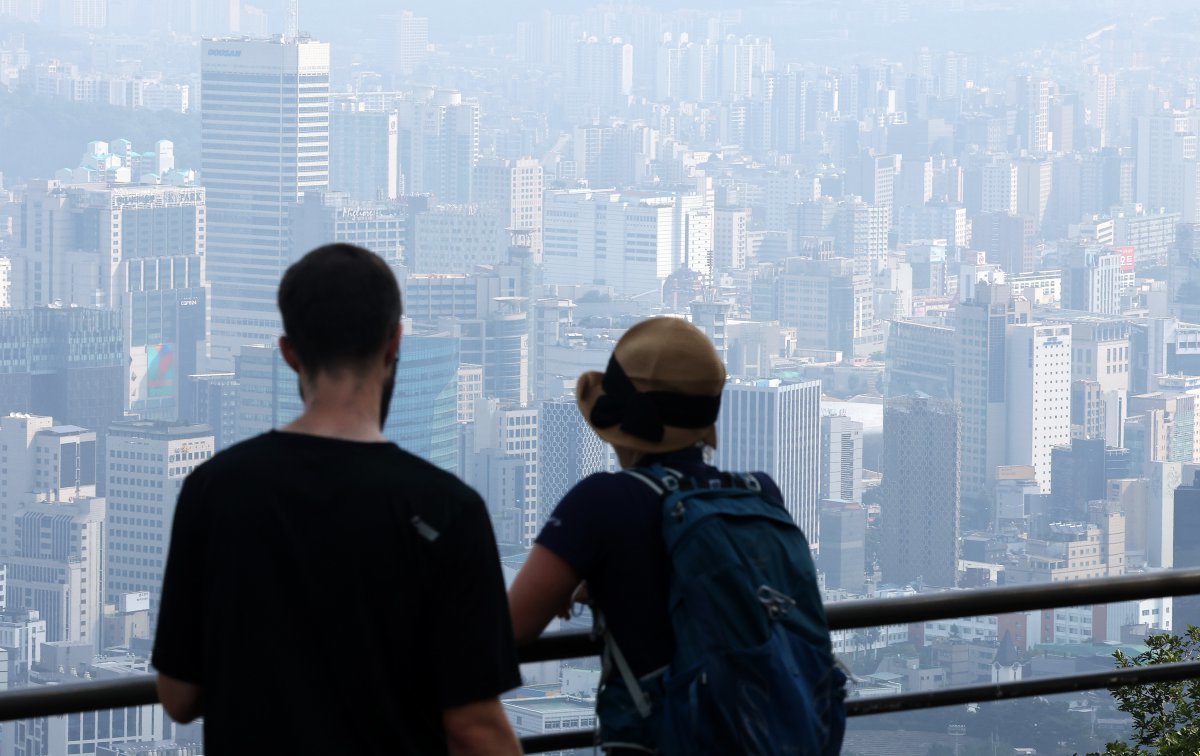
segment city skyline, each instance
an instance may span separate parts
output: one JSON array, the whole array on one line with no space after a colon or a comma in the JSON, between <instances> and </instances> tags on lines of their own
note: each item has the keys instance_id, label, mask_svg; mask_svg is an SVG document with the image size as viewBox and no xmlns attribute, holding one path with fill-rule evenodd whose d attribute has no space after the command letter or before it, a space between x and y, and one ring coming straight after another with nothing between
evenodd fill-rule
<instances>
[{"instance_id":1,"label":"city skyline","mask_svg":"<svg viewBox=\"0 0 1200 756\"><path fill-rule=\"evenodd\" d=\"M1144 573L1191 565L1200 446L1200 118L1200 11L1188 3L884 0L660 6L362 2L342 8L280 0L83 0L0 3L0 248L0 689L57 684L73 677L145 674L176 491L190 470L232 445L290 422L304 409L296 378L281 356L275 294L282 271L311 248L336 241L372 250L394 272L405 303L397 380L384 437L471 485L485 499L504 567L518 569L560 498L581 478L620 470L612 450L590 431L573 398L578 375L604 368L622 334L649 316L683 317L708 335L728 371L711 459L725 470L768 472L814 551L827 602ZM1141 644L1148 634L1182 630L1167 598L835 632L834 649L858 676L849 694L861 697L1039 677L1085 668L1105 644ZM505 707L523 735L542 734L591 718L597 670L588 661L532 665ZM167 740L188 748L200 738L149 707L129 710L127 736L84 739L60 717L26 729L0 722L0 751L34 755L61 741L83 748ZM1103 690L1062 706L1099 713L1122 738L1126 721ZM1079 753L1104 747L1093 727L1069 744Z\"/></svg>"}]
</instances>

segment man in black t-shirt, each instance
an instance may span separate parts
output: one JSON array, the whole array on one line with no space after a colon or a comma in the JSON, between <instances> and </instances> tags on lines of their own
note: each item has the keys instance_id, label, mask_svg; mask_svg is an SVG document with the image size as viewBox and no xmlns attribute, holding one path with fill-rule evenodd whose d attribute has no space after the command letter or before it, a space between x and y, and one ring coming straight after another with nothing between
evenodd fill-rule
<instances>
[{"instance_id":1,"label":"man in black t-shirt","mask_svg":"<svg viewBox=\"0 0 1200 756\"><path fill-rule=\"evenodd\" d=\"M182 723L204 716L206 753L379 754L518 754L521 750L496 696L520 684L506 597L490 521L480 497L459 480L387 442L380 432L390 401L400 343L400 295L393 275L380 258L355 246L330 245L313 251L286 271L278 295L286 335L279 340L283 358L298 372L305 411L294 423L232 447L197 468L183 485L176 508L153 655L161 701L171 716Z\"/></svg>"}]
</instances>

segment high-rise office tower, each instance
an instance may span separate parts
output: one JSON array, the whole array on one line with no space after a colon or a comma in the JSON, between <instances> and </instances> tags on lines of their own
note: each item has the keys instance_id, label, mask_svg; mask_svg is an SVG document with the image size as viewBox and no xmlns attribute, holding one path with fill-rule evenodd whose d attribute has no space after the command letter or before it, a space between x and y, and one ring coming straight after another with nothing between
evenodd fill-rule
<instances>
[{"instance_id":1,"label":"high-rise office tower","mask_svg":"<svg viewBox=\"0 0 1200 756\"><path fill-rule=\"evenodd\" d=\"M409 75L428 59L429 35L429 18L417 16L411 11L406 10L401 12L397 20L396 69L403 75Z\"/></svg>"},{"instance_id":2,"label":"high-rise office tower","mask_svg":"<svg viewBox=\"0 0 1200 756\"><path fill-rule=\"evenodd\" d=\"M1094 382L1103 410L1103 423L1100 433L1091 437L1103 438L1110 447L1123 447L1123 427L1127 416L1132 362L1131 358L1130 327L1128 322L1112 318L1086 318L1070 318L1074 356L1072 370L1074 380Z\"/></svg>"},{"instance_id":3,"label":"high-rise office tower","mask_svg":"<svg viewBox=\"0 0 1200 756\"><path fill-rule=\"evenodd\" d=\"M189 5L190 17L194 21L191 31L204 36L238 35L241 31L242 0L193 0L193 2L179 5Z\"/></svg>"},{"instance_id":4,"label":"high-rise office tower","mask_svg":"<svg viewBox=\"0 0 1200 756\"><path fill-rule=\"evenodd\" d=\"M766 74L774 70L775 56L772 44L770 39L748 36L740 38L728 34L720 43L718 88L720 96L724 102L751 98L758 95L763 86Z\"/></svg>"},{"instance_id":5,"label":"high-rise office tower","mask_svg":"<svg viewBox=\"0 0 1200 756\"><path fill-rule=\"evenodd\" d=\"M289 208L291 254L297 258L319 246L334 242L350 244L370 250L382 258L394 269L398 267L404 246L409 238L409 217L402 207L395 203L380 201L346 201L345 196L338 193L307 192L302 202Z\"/></svg>"},{"instance_id":6,"label":"high-rise office tower","mask_svg":"<svg viewBox=\"0 0 1200 756\"><path fill-rule=\"evenodd\" d=\"M746 265L750 251L750 231L753 212L749 208L737 207L720 207L715 209L714 218L714 239L713 250L714 266L717 271L742 270Z\"/></svg>"},{"instance_id":7,"label":"high-rise office tower","mask_svg":"<svg viewBox=\"0 0 1200 756\"><path fill-rule=\"evenodd\" d=\"M847 187L848 193L861 196L864 202L881 209L886 218L883 222L889 228L894 214L895 200L900 164L899 156L894 154L878 155L868 150L859 154L852 162L847 179Z\"/></svg>"},{"instance_id":8,"label":"high-rise office tower","mask_svg":"<svg viewBox=\"0 0 1200 756\"><path fill-rule=\"evenodd\" d=\"M1011 160L1001 157L994 157L981 169L982 187L980 208L982 213L997 213L1016 214L1018 210L1019 190L1019 174L1017 165Z\"/></svg>"},{"instance_id":9,"label":"high-rise office tower","mask_svg":"<svg viewBox=\"0 0 1200 756\"><path fill-rule=\"evenodd\" d=\"M863 504L853 501L831 500L822 499L820 506L821 551L817 565L824 574L826 588L844 590L854 594L863 594L865 585L867 513Z\"/></svg>"},{"instance_id":10,"label":"high-rise office tower","mask_svg":"<svg viewBox=\"0 0 1200 756\"><path fill-rule=\"evenodd\" d=\"M845 357L866 357L882 348L882 335L874 315L874 289L871 277L859 274L853 262L844 258L813 260L802 258L789 258L774 280L777 309L771 319L778 319L781 325L797 328L798 345L806 348L841 351Z\"/></svg>"},{"instance_id":11,"label":"high-rise office tower","mask_svg":"<svg viewBox=\"0 0 1200 756\"><path fill-rule=\"evenodd\" d=\"M624 106L633 89L633 46L619 38L601 39L590 37L575 44L575 57L572 83L577 96L590 107L599 107L601 113Z\"/></svg>"},{"instance_id":12,"label":"high-rise office tower","mask_svg":"<svg viewBox=\"0 0 1200 756\"><path fill-rule=\"evenodd\" d=\"M835 248L840 255L853 259L855 274L873 276L881 269L888 250L888 236L891 220L890 195L888 205L874 204L855 197L839 203L837 214L834 225Z\"/></svg>"},{"instance_id":13,"label":"high-rise office tower","mask_svg":"<svg viewBox=\"0 0 1200 756\"><path fill-rule=\"evenodd\" d=\"M196 372L206 361L209 316L205 266L205 192L202 188L153 186L132 188L116 188L88 192L84 221L99 224L100 259L107 261L105 301L121 314L123 344L130 363L126 406L148 419L176 420L180 411L179 386L182 377Z\"/></svg>"},{"instance_id":14,"label":"high-rise office tower","mask_svg":"<svg viewBox=\"0 0 1200 756\"><path fill-rule=\"evenodd\" d=\"M281 329L274 298L280 278L291 260L288 239L288 207L298 202L305 192L329 188L329 44L307 39L282 37L269 40L227 39L205 40L202 44L201 165L208 201L208 277L212 284L211 368L229 371L241 344L273 342Z\"/></svg>"},{"instance_id":15,"label":"high-rise office tower","mask_svg":"<svg viewBox=\"0 0 1200 756\"><path fill-rule=\"evenodd\" d=\"M862 480L863 424L843 415L826 415L821 418L821 449L820 498L861 503L863 490Z\"/></svg>"},{"instance_id":16,"label":"high-rise office tower","mask_svg":"<svg viewBox=\"0 0 1200 756\"><path fill-rule=\"evenodd\" d=\"M35 610L46 623L48 640L98 643L103 596L105 499L96 498L97 458L96 432L73 426L52 426L50 418L24 415L0 418L0 433L6 466L0 469L0 524L0 562L5 563L7 607L11 610Z\"/></svg>"},{"instance_id":17,"label":"high-rise office tower","mask_svg":"<svg viewBox=\"0 0 1200 756\"><path fill-rule=\"evenodd\" d=\"M1179 212L1184 223L1200 222L1200 155L1198 151L1197 139L1200 134L1200 115L1196 111L1176 112L1139 117L1136 122L1136 201L1149 208L1164 208L1167 212Z\"/></svg>"},{"instance_id":18,"label":"high-rise office tower","mask_svg":"<svg viewBox=\"0 0 1200 756\"><path fill-rule=\"evenodd\" d=\"M524 481L523 506L520 541L525 548L531 548L537 535L539 523L539 438L539 410L535 408L523 408L493 399L484 398L476 402L474 426L470 430L472 443L465 453L476 454L489 449L498 451L502 455L521 459L524 464Z\"/></svg>"},{"instance_id":19,"label":"high-rise office tower","mask_svg":"<svg viewBox=\"0 0 1200 756\"><path fill-rule=\"evenodd\" d=\"M1049 127L1050 107L1050 95L1053 82L1032 76L1021 76L1015 81L1014 92L1017 100L1019 125L1021 129L1021 140L1024 147L1031 152L1043 153L1058 146L1052 144L1051 132Z\"/></svg>"},{"instance_id":20,"label":"high-rise office tower","mask_svg":"<svg viewBox=\"0 0 1200 756\"><path fill-rule=\"evenodd\" d=\"M1200 568L1200 472L1190 485L1180 485L1174 492L1173 531L1173 566L1177 568ZM1200 627L1200 595L1174 596L1174 627L1180 632L1184 632L1191 625Z\"/></svg>"},{"instance_id":21,"label":"high-rise office tower","mask_svg":"<svg viewBox=\"0 0 1200 756\"><path fill-rule=\"evenodd\" d=\"M12 292L12 258L5 256L0 256L0 309L9 309L13 307Z\"/></svg>"},{"instance_id":22,"label":"high-rise office tower","mask_svg":"<svg viewBox=\"0 0 1200 756\"><path fill-rule=\"evenodd\" d=\"M883 487L880 509L882 541L879 558L885 582L904 584L918 580L929 586L952 587L956 585L960 506L960 425L958 408L954 403L919 397L904 397L890 401L885 409L882 465Z\"/></svg>"},{"instance_id":23,"label":"high-rise office tower","mask_svg":"<svg viewBox=\"0 0 1200 756\"><path fill-rule=\"evenodd\" d=\"M677 267L674 198L666 197L653 198L616 196L611 192L565 191L548 193L546 200L544 241L544 275L546 284L598 284L610 286L621 296L657 296L663 282Z\"/></svg>"},{"instance_id":24,"label":"high-rise office tower","mask_svg":"<svg viewBox=\"0 0 1200 756\"><path fill-rule=\"evenodd\" d=\"M531 156L514 160L492 158L480 161L475 167L474 198L477 203L498 208L512 235L525 241L533 255L534 261L540 263L542 259L542 238L544 179L542 164Z\"/></svg>"},{"instance_id":25,"label":"high-rise office tower","mask_svg":"<svg viewBox=\"0 0 1200 756\"><path fill-rule=\"evenodd\" d=\"M954 390L956 332L954 328L912 321L899 320L890 324L886 354L886 396L920 392L938 399L952 398Z\"/></svg>"},{"instance_id":26,"label":"high-rise office tower","mask_svg":"<svg viewBox=\"0 0 1200 756\"><path fill-rule=\"evenodd\" d=\"M935 201L920 207L912 207L901 205L898 211L898 243L904 243L925 239L946 239L948 251L956 254L959 250L967 248L968 240L972 236L965 207L941 201Z\"/></svg>"},{"instance_id":27,"label":"high-rise office tower","mask_svg":"<svg viewBox=\"0 0 1200 756\"><path fill-rule=\"evenodd\" d=\"M107 430L106 469L108 510L105 582L105 602L115 603L121 594L146 591L151 595L150 611L152 624L156 621L167 548L178 495L184 480L193 469L214 454L214 437L209 427L152 421L125 421L111 424Z\"/></svg>"},{"instance_id":28,"label":"high-rise office tower","mask_svg":"<svg viewBox=\"0 0 1200 756\"><path fill-rule=\"evenodd\" d=\"M178 376L196 372L205 359L208 328L208 299L205 278L205 189L191 186L147 185L64 185L53 181L36 182L22 208L22 244L16 255L19 301L33 307L53 303L86 307L100 305L119 312L125 361L129 366L127 387L121 393L125 407L147 417L175 419L178 411Z\"/></svg>"},{"instance_id":29,"label":"high-rise office tower","mask_svg":"<svg viewBox=\"0 0 1200 756\"><path fill-rule=\"evenodd\" d=\"M538 479L539 509L537 526L539 531L557 504L574 485L593 473L614 470L615 459L610 446L599 437L584 420L574 399L550 399L539 404Z\"/></svg>"},{"instance_id":30,"label":"high-rise office tower","mask_svg":"<svg viewBox=\"0 0 1200 756\"><path fill-rule=\"evenodd\" d=\"M1107 408L1099 382L1089 379L1074 378L1072 382L1071 412L1072 416L1072 439L1105 439L1107 423ZM1080 355L1081 349L1076 347L1076 356Z\"/></svg>"},{"instance_id":31,"label":"high-rise office tower","mask_svg":"<svg viewBox=\"0 0 1200 756\"><path fill-rule=\"evenodd\" d=\"M383 431L384 436L402 448L451 473L458 469L458 371L461 360L457 341L448 337L406 335L403 340L389 415Z\"/></svg>"},{"instance_id":32,"label":"high-rise office tower","mask_svg":"<svg viewBox=\"0 0 1200 756\"><path fill-rule=\"evenodd\" d=\"M1006 330L1009 324L1028 323L1032 315L1031 305L1027 299L1012 296L1005 285L979 285L973 300L961 303L955 311L954 382L954 397L961 407L961 477L963 498L974 500L990 497L997 467L1005 463L1006 415Z\"/></svg>"},{"instance_id":33,"label":"high-rise office tower","mask_svg":"<svg viewBox=\"0 0 1200 756\"><path fill-rule=\"evenodd\" d=\"M42 8L43 20L58 24L62 26L81 29L104 29L108 24L108 16L109 2L105 0L59 0L55 2L47 2Z\"/></svg>"},{"instance_id":34,"label":"high-rise office tower","mask_svg":"<svg viewBox=\"0 0 1200 756\"><path fill-rule=\"evenodd\" d=\"M820 408L821 386L820 381L786 384L777 379L735 380L727 383L722 399L722 407L718 422L716 463L721 469L739 471L764 471L774 479L783 494L784 504L815 550L819 544L818 501L820 458Z\"/></svg>"},{"instance_id":35,"label":"high-rise office tower","mask_svg":"<svg viewBox=\"0 0 1200 756\"><path fill-rule=\"evenodd\" d=\"M1120 281L1120 255L1115 251L1080 242L1062 251L1066 252L1062 274L1062 306L1066 309L1071 309L1103 315L1121 315Z\"/></svg>"},{"instance_id":36,"label":"high-rise office tower","mask_svg":"<svg viewBox=\"0 0 1200 756\"><path fill-rule=\"evenodd\" d=\"M1071 379L1072 349L1071 328L1067 325L1007 325L1005 339L1005 366L1006 400L1004 411L1007 428L1004 465L1033 465L1037 482L1043 493L1049 493L1051 485L1051 451L1053 447L1069 443L1071 435Z\"/></svg>"},{"instance_id":37,"label":"high-rise office tower","mask_svg":"<svg viewBox=\"0 0 1200 756\"><path fill-rule=\"evenodd\" d=\"M394 200L403 192L398 153L398 117L395 112L363 109L362 104L353 98L336 100L330 114L329 133L329 188L333 191L346 193L351 199L359 201Z\"/></svg>"},{"instance_id":38,"label":"high-rise office tower","mask_svg":"<svg viewBox=\"0 0 1200 756\"><path fill-rule=\"evenodd\" d=\"M1018 181L1017 190L1017 215L1033 219L1036 227L1041 228L1047 212L1051 195L1053 172L1053 164L1049 159L1026 157L1016 161Z\"/></svg>"},{"instance_id":39,"label":"high-rise office tower","mask_svg":"<svg viewBox=\"0 0 1200 756\"><path fill-rule=\"evenodd\" d=\"M29 310L0 310L0 353L7 355L0 363L0 413L23 412L54 417L57 422L89 428L102 428L122 417L127 381L127 357L123 349L119 313L109 310L46 307Z\"/></svg>"},{"instance_id":40,"label":"high-rise office tower","mask_svg":"<svg viewBox=\"0 0 1200 756\"><path fill-rule=\"evenodd\" d=\"M512 299L508 299L478 319L445 319L440 324L445 331L458 340L462 363L483 366L483 393L485 397L499 399L521 406L528 405L530 396L529 375L529 313L524 304Z\"/></svg>"},{"instance_id":41,"label":"high-rise office tower","mask_svg":"<svg viewBox=\"0 0 1200 756\"><path fill-rule=\"evenodd\" d=\"M663 101L707 102L715 100L717 95L718 46L710 41L691 41L686 34L681 34L677 40L667 39L657 48L657 66L655 84L656 100ZM640 51L635 57L635 66L644 57Z\"/></svg>"},{"instance_id":42,"label":"high-rise office tower","mask_svg":"<svg viewBox=\"0 0 1200 756\"><path fill-rule=\"evenodd\" d=\"M302 414L304 407L300 395L297 375L284 361L278 344L244 344L235 360L236 394L236 440L244 440L290 423Z\"/></svg>"},{"instance_id":43,"label":"high-rise office tower","mask_svg":"<svg viewBox=\"0 0 1200 756\"><path fill-rule=\"evenodd\" d=\"M1128 205L1118 208L1112 208L1113 232L1113 244L1118 247L1134 247L1137 264L1164 264L1168 262L1169 254L1177 244L1180 228L1180 214L1147 209L1137 205Z\"/></svg>"},{"instance_id":44,"label":"high-rise office tower","mask_svg":"<svg viewBox=\"0 0 1200 756\"><path fill-rule=\"evenodd\" d=\"M60 500L52 493L41 492L17 507L11 514L12 532L7 539L10 544L2 558L7 570L7 604L10 609L34 609L46 623L46 641L88 642L95 648L99 648L104 591L106 501L102 498L74 495ZM94 447L95 433L88 431L86 435ZM88 474L95 480L94 468Z\"/></svg>"},{"instance_id":45,"label":"high-rise office tower","mask_svg":"<svg viewBox=\"0 0 1200 756\"><path fill-rule=\"evenodd\" d=\"M1037 226L1032 218L1006 213L983 213L974 220L971 238L973 247L985 251L989 263L1000 265L1007 274L1014 274L1033 271L1035 267L1035 245L1037 237Z\"/></svg>"},{"instance_id":46,"label":"high-rise office tower","mask_svg":"<svg viewBox=\"0 0 1200 756\"><path fill-rule=\"evenodd\" d=\"M183 399L180 422L207 425L213 430L216 451L220 451L234 443L237 437L238 381L235 373L209 373L186 376L181 391Z\"/></svg>"},{"instance_id":47,"label":"high-rise office tower","mask_svg":"<svg viewBox=\"0 0 1200 756\"><path fill-rule=\"evenodd\" d=\"M576 306L573 301L563 298L537 299L533 304L533 318L529 348L530 379L532 398L536 400L553 399L563 395L565 386L573 385L576 375L565 379L551 368L551 354L565 339L574 322L573 313Z\"/></svg>"},{"instance_id":48,"label":"high-rise office tower","mask_svg":"<svg viewBox=\"0 0 1200 756\"><path fill-rule=\"evenodd\" d=\"M658 132L642 123L619 124L609 125L588 125L575 127L572 141L573 173L564 173L564 177L587 182L588 186L599 189L628 187L647 181L651 176L651 167L656 155Z\"/></svg>"},{"instance_id":49,"label":"high-rise office tower","mask_svg":"<svg viewBox=\"0 0 1200 756\"><path fill-rule=\"evenodd\" d=\"M806 132L806 108L807 84L800 73L789 66L784 70L768 75L767 88L770 94L770 130L773 149L782 153L796 153L803 143Z\"/></svg>"},{"instance_id":50,"label":"high-rise office tower","mask_svg":"<svg viewBox=\"0 0 1200 756\"><path fill-rule=\"evenodd\" d=\"M734 302L727 301L695 300L689 304L690 316L690 322L702 331L713 344L722 362L728 364L729 339L728 334L728 324L734 309Z\"/></svg>"},{"instance_id":51,"label":"high-rise office tower","mask_svg":"<svg viewBox=\"0 0 1200 756\"><path fill-rule=\"evenodd\" d=\"M430 90L420 90L413 98L397 101L399 159L406 194L432 194L439 201L449 203L467 203L472 201L474 170L479 158L480 105L472 100L464 100L460 92L452 90Z\"/></svg>"}]
</instances>

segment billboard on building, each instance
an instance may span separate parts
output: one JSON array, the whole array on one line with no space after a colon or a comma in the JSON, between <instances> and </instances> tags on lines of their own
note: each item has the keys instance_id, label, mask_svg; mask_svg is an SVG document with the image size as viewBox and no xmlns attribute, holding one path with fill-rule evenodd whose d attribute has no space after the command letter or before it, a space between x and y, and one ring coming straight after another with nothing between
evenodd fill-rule
<instances>
[{"instance_id":1,"label":"billboard on building","mask_svg":"<svg viewBox=\"0 0 1200 756\"><path fill-rule=\"evenodd\" d=\"M147 393L150 398L168 398L174 396L177 377L177 369L175 349L173 344L163 344L151 345L147 347Z\"/></svg>"}]
</instances>

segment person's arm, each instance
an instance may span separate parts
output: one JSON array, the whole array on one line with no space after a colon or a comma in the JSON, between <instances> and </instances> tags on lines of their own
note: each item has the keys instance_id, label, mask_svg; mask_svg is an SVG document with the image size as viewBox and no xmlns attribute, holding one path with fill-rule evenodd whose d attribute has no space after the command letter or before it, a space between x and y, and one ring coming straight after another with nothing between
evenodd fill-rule
<instances>
[{"instance_id":1,"label":"person's arm","mask_svg":"<svg viewBox=\"0 0 1200 756\"><path fill-rule=\"evenodd\" d=\"M171 718L177 722L184 724L189 723L203 714L201 699L201 689L198 685L173 678L160 672L157 677L157 689L160 701Z\"/></svg>"},{"instance_id":2,"label":"person's arm","mask_svg":"<svg viewBox=\"0 0 1200 756\"><path fill-rule=\"evenodd\" d=\"M536 639L555 616L570 610L574 593L581 583L580 578L569 564L548 548L540 544L535 544L508 592L508 597L515 639L518 645L524 645Z\"/></svg>"},{"instance_id":3,"label":"person's arm","mask_svg":"<svg viewBox=\"0 0 1200 756\"><path fill-rule=\"evenodd\" d=\"M522 753L522 749L498 700L492 699L444 709L443 714L443 723L447 738L447 745L451 756L506 756Z\"/></svg>"},{"instance_id":4,"label":"person's arm","mask_svg":"<svg viewBox=\"0 0 1200 756\"><path fill-rule=\"evenodd\" d=\"M443 515L450 512L448 525L430 542L426 574L430 576L429 603L422 618L426 652L439 663L433 693L441 712L448 746L456 754L510 754L521 753L516 738L497 698L504 692L520 686L521 680L498 551L486 507L473 491L456 501L436 502Z\"/></svg>"},{"instance_id":5,"label":"person's arm","mask_svg":"<svg viewBox=\"0 0 1200 756\"><path fill-rule=\"evenodd\" d=\"M157 686L160 698L168 714L177 721L186 723L203 714L203 667L204 587L206 536L199 491L203 487L198 482L199 476L194 472L183 484L176 506L165 568L157 628L151 662L158 672Z\"/></svg>"}]
</instances>

